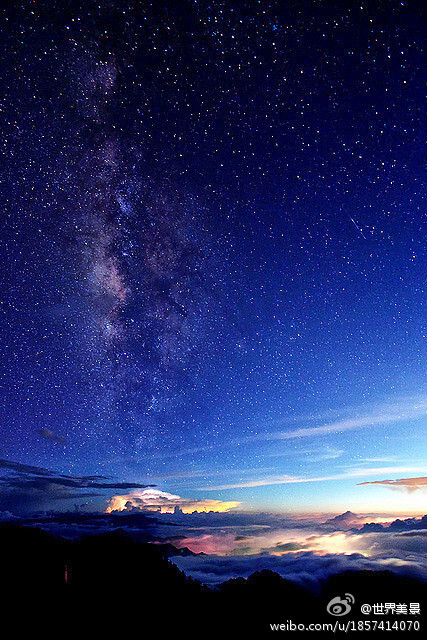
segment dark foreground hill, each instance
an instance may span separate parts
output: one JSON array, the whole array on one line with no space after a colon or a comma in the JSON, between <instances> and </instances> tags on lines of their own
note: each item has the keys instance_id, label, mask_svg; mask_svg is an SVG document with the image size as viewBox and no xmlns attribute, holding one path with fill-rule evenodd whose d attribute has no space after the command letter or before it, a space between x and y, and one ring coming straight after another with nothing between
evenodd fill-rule
<instances>
[{"instance_id":1,"label":"dark foreground hill","mask_svg":"<svg viewBox=\"0 0 427 640\"><path fill-rule=\"evenodd\" d=\"M427 606L426 585L414 579L401 577L391 572L353 571L334 575L325 581L316 592L312 592L270 571L257 571L247 579L239 578L226 582L213 589L187 576L172 563L170 546L135 542L123 531L89 536L73 542L49 534L39 528L5 525L0 527L0 586L10 605L3 603L5 615L12 615L9 606L13 606L16 629L32 634L40 630L55 630L66 636L159 637L208 638L214 636L259 638L280 636L282 631L287 635L301 634L301 629L292 629L289 623L302 625L355 621L388 621L390 625L403 620L422 623L422 616L408 610L419 602L421 610ZM395 609L387 614L361 615L361 603L407 605L407 615ZM334 616L326 611L326 606L333 597L346 598L346 594L351 594L351 611L343 616ZM336 633L328 631L314 637L334 637ZM270 624L285 626L271 631ZM410 632L410 637L422 637L416 632ZM402 637L402 626L394 632Z\"/></svg>"}]
</instances>

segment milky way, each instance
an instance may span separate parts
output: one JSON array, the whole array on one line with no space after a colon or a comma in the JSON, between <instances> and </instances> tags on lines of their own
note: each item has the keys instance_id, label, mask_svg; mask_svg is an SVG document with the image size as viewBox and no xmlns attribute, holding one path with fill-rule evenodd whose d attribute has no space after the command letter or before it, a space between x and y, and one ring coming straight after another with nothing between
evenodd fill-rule
<instances>
[{"instance_id":1,"label":"milky way","mask_svg":"<svg viewBox=\"0 0 427 640\"><path fill-rule=\"evenodd\" d=\"M425 254L423 238L423 106L421 101L422 31L417 8L412 3L389 1L378 6L323 2L171 2L70 2L11 3L2 14L3 189L2 246L2 456L23 464L84 476L100 473L141 484L158 484L159 490L190 500L222 500L249 508L346 508L349 494L358 505L371 495L373 509L394 486L412 486L411 479L422 477L422 420L425 416L424 359L422 314ZM413 486L411 509L416 510L422 488Z\"/></svg>"},{"instance_id":2,"label":"milky way","mask_svg":"<svg viewBox=\"0 0 427 640\"><path fill-rule=\"evenodd\" d=\"M75 249L70 254L71 268L77 271L77 285L82 303L80 317L82 336L79 349L87 352L92 371L99 382L96 399L100 432L112 431L123 432L124 423L134 445L162 441L164 435L158 423L168 419L179 400L176 390L176 379L184 371L192 354L204 344L208 327L218 314L214 311L212 293L213 275L218 259L211 235L203 225L201 206L194 197L180 193L169 184L153 183L137 170L135 158L144 151L129 149L129 143L115 133L119 68L112 55L102 59L98 52L76 50L71 84L78 113L75 134L84 139L81 156L76 155L73 171L68 175L65 187L72 216L63 227ZM135 421L140 432L135 439L132 425Z\"/></svg>"}]
</instances>

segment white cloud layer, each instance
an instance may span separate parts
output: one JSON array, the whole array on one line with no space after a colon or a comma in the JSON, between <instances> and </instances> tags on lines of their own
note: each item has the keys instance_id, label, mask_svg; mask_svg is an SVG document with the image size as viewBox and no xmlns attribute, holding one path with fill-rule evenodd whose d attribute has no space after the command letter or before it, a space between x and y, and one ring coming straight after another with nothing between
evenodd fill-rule
<instances>
[{"instance_id":1,"label":"white cloud layer","mask_svg":"<svg viewBox=\"0 0 427 640\"><path fill-rule=\"evenodd\" d=\"M184 513L217 511L215 512L225 512L241 504L237 501L225 501L210 499L188 499L157 489L149 488L142 490L134 490L126 494L115 495L109 501L106 513L137 510L148 511L153 511L163 513L173 513L176 507Z\"/></svg>"}]
</instances>

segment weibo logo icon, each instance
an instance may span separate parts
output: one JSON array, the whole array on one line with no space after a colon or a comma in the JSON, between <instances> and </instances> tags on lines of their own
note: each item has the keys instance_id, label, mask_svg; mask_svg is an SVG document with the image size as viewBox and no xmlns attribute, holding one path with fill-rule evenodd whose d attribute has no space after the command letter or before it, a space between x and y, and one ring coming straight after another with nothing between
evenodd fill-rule
<instances>
[{"instance_id":1,"label":"weibo logo icon","mask_svg":"<svg viewBox=\"0 0 427 640\"><path fill-rule=\"evenodd\" d=\"M355 600L354 596L352 594L346 593L343 599L339 596L334 597L328 604L326 608L327 612L332 615L337 616L342 616L348 614L351 610L351 606L354 604Z\"/></svg>"}]
</instances>

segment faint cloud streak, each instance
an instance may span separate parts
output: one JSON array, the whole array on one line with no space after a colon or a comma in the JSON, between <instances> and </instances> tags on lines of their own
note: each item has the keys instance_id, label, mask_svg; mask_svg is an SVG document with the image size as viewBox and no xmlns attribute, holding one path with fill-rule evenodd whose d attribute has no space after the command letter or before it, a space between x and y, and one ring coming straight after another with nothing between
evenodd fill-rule
<instances>
[{"instance_id":1,"label":"faint cloud streak","mask_svg":"<svg viewBox=\"0 0 427 640\"><path fill-rule=\"evenodd\" d=\"M273 485L304 483L331 481L349 479L368 475L379 475L385 473L406 473L424 471L424 468L416 467L381 467L377 468L356 468L340 474L316 477L305 477L291 476L285 474L265 477L244 482L232 484L228 484L212 487L203 487L203 490L208 491L244 488L250 488Z\"/></svg>"},{"instance_id":2,"label":"faint cloud streak","mask_svg":"<svg viewBox=\"0 0 427 640\"><path fill-rule=\"evenodd\" d=\"M420 489L427 489L427 477L415 477L411 478L389 479L384 480L372 481L367 482L359 483L359 485L384 485L389 487L393 489L398 489L406 491L410 493Z\"/></svg>"}]
</instances>

